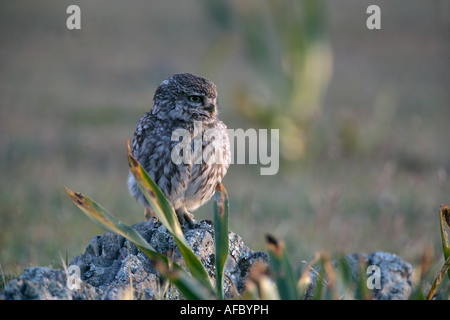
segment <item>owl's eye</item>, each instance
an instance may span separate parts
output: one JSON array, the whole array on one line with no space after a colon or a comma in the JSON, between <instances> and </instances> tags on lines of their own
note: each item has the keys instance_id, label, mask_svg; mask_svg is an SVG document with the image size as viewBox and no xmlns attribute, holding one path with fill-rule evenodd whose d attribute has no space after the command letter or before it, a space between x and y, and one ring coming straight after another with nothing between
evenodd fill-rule
<instances>
[{"instance_id":1,"label":"owl's eye","mask_svg":"<svg viewBox=\"0 0 450 320\"><path fill-rule=\"evenodd\" d=\"M202 97L197 95L191 95L188 97L190 101L195 102L197 103L202 101Z\"/></svg>"}]
</instances>

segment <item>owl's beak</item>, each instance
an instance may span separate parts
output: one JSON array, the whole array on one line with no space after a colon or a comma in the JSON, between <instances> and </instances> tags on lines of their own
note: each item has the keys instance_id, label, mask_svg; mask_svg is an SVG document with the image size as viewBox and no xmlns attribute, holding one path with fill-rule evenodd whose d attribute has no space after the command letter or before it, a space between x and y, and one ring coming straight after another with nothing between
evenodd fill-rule
<instances>
[{"instance_id":1,"label":"owl's beak","mask_svg":"<svg viewBox=\"0 0 450 320\"><path fill-rule=\"evenodd\" d=\"M215 109L215 105L212 103L208 104L210 105L205 106L205 108L204 109L213 114L214 114L216 110Z\"/></svg>"}]
</instances>

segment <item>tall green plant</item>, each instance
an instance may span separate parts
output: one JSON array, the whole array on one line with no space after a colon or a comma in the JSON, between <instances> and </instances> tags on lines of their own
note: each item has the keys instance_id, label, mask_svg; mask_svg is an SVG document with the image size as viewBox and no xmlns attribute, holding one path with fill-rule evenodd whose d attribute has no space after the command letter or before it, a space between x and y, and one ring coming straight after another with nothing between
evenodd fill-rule
<instances>
[{"instance_id":1,"label":"tall green plant","mask_svg":"<svg viewBox=\"0 0 450 320\"><path fill-rule=\"evenodd\" d=\"M183 234L177 217L172 207L160 189L145 170L136 159L132 156L129 141L127 145L129 167L141 191L147 200L151 205L157 217L172 235L186 263L186 265L193 276L212 291L213 289L207 272L199 259L198 259L190 248Z\"/></svg>"},{"instance_id":2,"label":"tall green plant","mask_svg":"<svg viewBox=\"0 0 450 320\"><path fill-rule=\"evenodd\" d=\"M450 246L449 239L445 226L450 229L450 207L445 204L441 204L440 209L440 222L441 240L443 249L444 259L448 260L450 256ZM450 278L450 269L448 272L449 280Z\"/></svg>"},{"instance_id":3,"label":"tall green plant","mask_svg":"<svg viewBox=\"0 0 450 320\"><path fill-rule=\"evenodd\" d=\"M227 194L222 184L218 184L214 198L214 228L215 250L215 259L216 281L216 291L219 299L224 299L223 281L223 277L225 265L228 255L229 250L228 231L229 207Z\"/></svg>"},{"instance_id":4,"label":"tall green plant","mask_svg":"<svg viewBox=\"0 0 450 320\"><path fill-rule=\"evenodd\" d=\"M268 248L270 265L275 275L275 278L278 289L279 295L282 300L298 300L298 292L296 286L296 282L294 278L293 272L283 243L279 241L272 236L267 234L266 239Z\"/></svg>"},{"instance_id":5,"label":"tall green plant","mask_svg":"<svg viewBox=\"0 0 450 320\"><path fill-rule=\"evenodd\" d=\"M444 259L445 261L438 275L434 281L429 291L427 296L427 300L431 300L440 284L446 272L447 272L449 279L450 277L450 247L448 235L446 229L446 227L450 229L450 207L445 204L441 204L440 209L440 224L441 238L443 249Z\"/></svg>"},{"instance_id":6,"label":"tall green plant","mask_svg":"<svg viewBox=\"0 0 450 320\"><path fill-rule=\"evenodd\" d=\"M210 290L203 285L198 279L191 277L175 262L157 251L135 230L119 221L103 207L91 198L78 192L74 192L66 187L65 190L69 197L75 204L79 208L95 223L108 231L116 233L122 236L134 244L154 263L160 273L174 283L185 297L189 299L210 299L213 297Z\"/></svg>"},{"instance_id":7,"label":"tall green plant","mask_svg":"<svg viewBox=\"0 0 450 320\"><path fill-rule=\"evenodd\" d=\"M326 13L324 0L314 0L281 1L277 0L245 1L218 1L200 0L210 19L222 31L205 56L205 67L212 70L225 62L224 55L231 54L233 49L241 49L246 65L253 76L253 86L238 85L235 89L235 100L240 101L238 112L264 127L275 128L282 128L280 143L281 154L285 159L295 161L303 156L306 142L305 134L320 110L332 72L332 51L326 33Z\"/></svg>"}]
</instances>

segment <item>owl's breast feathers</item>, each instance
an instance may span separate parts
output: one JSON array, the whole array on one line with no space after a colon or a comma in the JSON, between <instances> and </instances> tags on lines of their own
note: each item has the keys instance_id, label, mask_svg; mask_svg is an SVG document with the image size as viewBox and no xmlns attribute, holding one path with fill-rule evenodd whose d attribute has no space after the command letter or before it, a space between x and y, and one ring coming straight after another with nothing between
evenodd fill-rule
<instances>
[{"instance_id":1,"label":"owl's breast feathers","mask_svg":"<svg viewBox=\"0 0 450 320\"><path fill-rule=\"evenodd\" d=\"M165 121L157 118L148 111L137 124L133 141L133 154L166 196L175 208L184 207L194 210L212 197L217 183L221 181L230 164L230 152L226 125L218 120L211 122L201 122L201 132L194 131L195 124L191 122L175 121ZM187 161L176 165L172 158L172 151L177 144L183 142L179 140L172 141L172 133L178 129L184 129L190 133L191 154ZM201 155L215 158L203 159L200 164L194 157L196 152L194 142L195 137L202 139L201 148ZM199 136L193 136L196 132ZM205 152L208 147L209 152Z\"/></svg>"}]
</instances>

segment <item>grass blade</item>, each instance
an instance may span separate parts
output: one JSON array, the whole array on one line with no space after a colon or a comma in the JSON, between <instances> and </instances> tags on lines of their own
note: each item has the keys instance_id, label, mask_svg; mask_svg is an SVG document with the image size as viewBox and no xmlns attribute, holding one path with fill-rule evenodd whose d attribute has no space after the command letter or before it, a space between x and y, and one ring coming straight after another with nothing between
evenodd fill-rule
<instances>
[{"instance_id":1,"label":"grass blade","mask_svg":"<svg viewBox=\"0 0 450 320\"><path fill-rule=\"evenodd\" d=\"M430 289L426 299L429 300L431 300L435 293L443 278L445 273L449 270L450 270L450 257L448 257L445 262L440 272L433 283Z\"/></svg>"},{"instance_id":2,"label":"grass blade","mask_svg":"<svg viewBox=\"0 0 450 320\"><path fill-rule=\"evenodd\" d=\"M77 192L74 192L68 188L64 188L70 199L95 223L108 231L116 233L122 236L133 243L145 254L150 258L157 268L160 273L174 283L184 296L188 299L209 299L213 296L207 292L197 280L191 277L177 264L166 256L154 250L148 242L134 229L124 224L118 220L104 208L95 201L87 196Z\"/></svg>"},{"instance_id":3,"label":"grass blade","mask_svg":"<svg viewBox=\"0 0 450 320\"><path fill-rule=\"evenodd\" d=\"M135 230L119 221L103 207L89 197L78 192L74 192L65 186L65 190L70 199L95 223L109 231L116 233L135 243L135 244L152 251L156 252L140 234ZM162 256L166 259L168 257Z\"/></svg>"},{"instance_id":4,"label":"grass blade","mask_svg":"<svg viewBox=\"0 0 450 320\"><path fill-rule=\"evenodd\" d=\"M269 271L267 267L262 261L257 261L252 267L245 283L245 291L242 297L247 300L279 300L280 298L277 285L273 282L269 276Z\"/></svg>"},{"instance_id":5,"label":"grass blade","mask_svg":"<svg viewBox=\"0 0 450 320\"><path fill-rule=\"evenodd\" d=\"M307 264L306 265L304 269L303 267L302 273L296 285L298 294L300 298L304 299L306 297L309 288L312 283L312 278L311 273L316 271L314 270L312 266L318 261L320 257L320 253L316 252L314 256L309 262L304 261L302 262Z\"/></svg>"},{"instance_id":6,"label":"grass blade","mask_svg":"<svg viewBox=\"0 0 450 320\"><path fill-rule=\"evenodd\" d=\"M166 264L162 263L156 263L157 270L168 279L179 289L186 299L191 300L209 300L218 299L212 293L210 289L206 287L196 279L183 270L182 268L178 266L175 268L169 268Z\"/></svg>"},{"instance_id":7,"label":"grass blade","mask_svg":"<svg viewBox=\"0 0 450 320\"><path fill-rule=\"evenodd\" d=\"M272 270L275 272L277 287L278 285L279 295L282 300L297 300L299 299L297 290L296 286L296 282L294 278L293 273L289 260L285 251L284 244L280 241L276 240L273 236L267 234L266 239L269 251L269 259Z\"/></svg>"},{"instance_id":8,"label":"grass blade","mask_svg":"<svg viewBox=\"0 0 450 320\"><path fill-rule=\"evenodd\" d=\"M183 234L177 217L171 205L157 185L151 178L145 170L136 159L132 156L130 146L128 140L127 144L129 167L141 191L151 205L156 215L160 221L172 235L185 261L187 266L193 277L213 292L213 290L209 276L206 270L201 262L190 248Z\"/></svg>"},{"instance_id":9,"label":"grass blade","mask_svg":"<svg viewBox=\"0 0 450 320\"><path fill-rule=\"evenodd\" d=\"M326 284L325 279L325 269L323 265L323 261L321 258L321 267L319 272L316 276L316 279L314 295L313 294L312 300L323 300L323 298L324 288Z\"/></svg>"},{"instance_id":10,"label":"grass blade","mask_svg":"<svg viewBox=\"0 0 450 320\"><path fill-rule=\"evenodd\" d=\"M159 220L168 230L171 234L175 235L187 245L187 243L182 232L178 219L171 205L167 200L165 196L156 184L136 159L132 156L129 141L127 141L127 149L129 166L140 189L154 210Z\"/></svg>"},{"instance_id":11,"label":"grass blade","mask_svg":"<svg viewBox=\"0 0 450 320\"><path fill-rule=\"evenodd\" d=\"M227 193L222 184L218 184L214 197L214 217L213 215L214 223L215 258L216 282L216 289L219 299L223 299L223 274L229 250L228 232L229 210L229 206Z\"/></svg>"},{"instance_id":12,"label":"grass blade","mask_svg":"<svg viewBox=\"0 0 450 320\"><path fill-rule=\"evenodd\" d=\"M445 228L445 224L450 230L450 207L445 204L442 203L440 207L440 222L441 238L443 249L444 257L446 261L450 256L450 247L449 240L447 232ZM450 280L450 268L448 271L448 276Z\"/></svg>"},{"instance_id":13,"label":"grass blade","mask_svg":"<svg viewBox=\"0 0 450 320\"><path fill-rule=\"evenodd\" d=\"M323 266L328 277L327 288L328 288L327 293L331 299L336 300L340 299L339 298L339 294L337 288L336 282L337 282L336 278L336 274L332 265L330 254L327 252L323 252L322 254Z\"/></svg>"}]
</instances>

